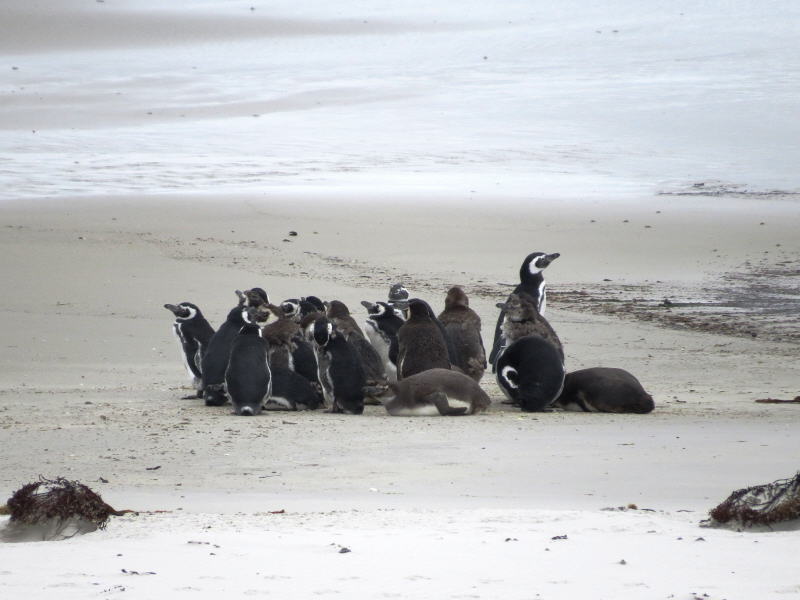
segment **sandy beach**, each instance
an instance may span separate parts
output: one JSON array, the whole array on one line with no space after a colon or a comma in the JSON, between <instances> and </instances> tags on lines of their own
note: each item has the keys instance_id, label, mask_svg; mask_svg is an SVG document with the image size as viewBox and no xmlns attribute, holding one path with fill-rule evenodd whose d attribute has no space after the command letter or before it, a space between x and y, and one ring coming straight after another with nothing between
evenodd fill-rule
<instances>
[{"instance_id":1,"label":"sandy beach","mask_svg":"<svg viewBox=\"0 0 800 600\"><path fill-rule=\"evenodd\" d=\"M800 598L794 555L797 526L762 532L701 528L709 510L735 490L796 474L800 404L756 404L755 399L800 395L800 251L796 139L787 79L768 78L759 61L762 51L794 61L786 17L757 21L743 1L733 16L628 7L630 14L521 7L509 1L497 15L470 1L463 9L315 4L313 17L288 3L271 6L206 1L190 8L77 1L60 4L11 2L0 24L0 158L0 263L6 291L0 309L0 441L4 450L0 497L41 476L79 479L116 508L138 512L111 519L106 529L63 541L0 545L0 595L11 598L273 597L735 599ZM568 371L597 365L628 369L656 400L652 414L523 413L508 405L490 372L480 382L494 402L485 414L461 418L398 418L373 405L361 416L273 410L249 420L192 399L165 303L195 302L216 328L236 301L234 290L260 286L276 301L311 294L344 301L362 322L361 300L382 300L396 281L440 311L449 286L463 285L490 341L499 303L517 282L521 259L535 250L562 253L548 269L548 318L564 344ZM765 50L751 36L768 25L775 27ZM738 149L730 142L736 131L754 142ZM656 43L661 26L675 35L663 46ZM736 100L711 94L718 89L739 90ZM589 90L597 101L587 112L580 101ZM731 41L741 25L747 43ZM714 36L699 39L717 18Z\"/></svg>"}]
</instances>

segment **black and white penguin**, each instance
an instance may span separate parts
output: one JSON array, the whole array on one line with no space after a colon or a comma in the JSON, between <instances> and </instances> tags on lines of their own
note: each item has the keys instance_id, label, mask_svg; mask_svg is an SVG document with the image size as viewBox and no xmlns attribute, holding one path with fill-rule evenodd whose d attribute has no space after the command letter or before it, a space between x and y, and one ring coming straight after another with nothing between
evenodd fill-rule
<instances>
[{"instance_id":1,"label":"black and white penguin","mask_svg":"<svg viewBox=\"0 0 800 600\"><path fill-rule=\"evenodd\" d=\"M414 298L409 303L409 318L400 328L398 332L398 344L397 377L398 381L415 374L433 368L451 369L447 346L443 332L436 323L429 305L424 301Z\"/></svg>"},{"instance_id":2,"label":"black and white penguin","mask_svg":"<svg viewBox=\"0 0 800 600\"><path fill-rule=\"evenodd\" d=\"M653 397L647 393L637 378L627 371L617 368L594 367L571 372L566 375L563 390L553 405L566 410L589 412L629 413L646 414L654 409Z\"/></svg>"},{"instance_id":3,"label":"black and white penguin","mask_svg":"<svg viewBox=\"0 0 800 600\"><path fill-rule=\"evenodd\" d=\"M562 359L557 350L550 342L538 336L525 336L510 345L501 353L496 362L496 376L498 384L512 404L518 404L525 412L544 411L557 399L563 388L565 373Z\"/></svg>"},{"instance_id":4,"label":"black and white penguin","mask_svg":"<svg viewBox=\"0 0 800 600\"><path fill-rule=\"evenodd\" d=\"M455 350L455 360L453 364L459 368L462 372L479 382L487 366L486 357L481 335L481 320L475 311L470 308L467 294L459 286L454 286L448 291L445 301L445 309L438 317L452 343Z\"/></svg>"},{"instance_id":5,"label":"black and white penguin","mask_svg":"<svg viewBox=\"0 0 800 600\"><path fill-rule=\"evenodd\" d=\"M325 312L325 306L322 300L318 297L311 295L313 296L306 296L301 298L301 302L311 306L317 311L323 313Z\"/></svg>"},{"instance_id":6,"label":"black and white penguin","mask_svg":"<svg viewBox=\"0 0 800 600\"><path fill-rule=\"evenodd\" d=\"M559 257L559 253L548 254L541 252L535 252L527 255L520 268L520 282L511 293L524 293L532 298L540 314L544 315L546 306L546 284L542 271L550 264ZM501 311L496 325L492 350L489 357L489 361L492 365L493 370L502 342L499 338L502 334L502 325L505 313Z\"/></svg>"},{"instance_id":7,"label":"black and white penguin","mask_svg":"<svg viewBox=\"0 0 800 600\"><path fill-rule=\"evenodd\" d=\"M293 371L280 367L271 369L272 386L268 406L273 404L289 410L315 410L321 406L321 395L312 385L307 378Z\"/></svg>"},{"instance_id":8,"label":"black and white penguin","mask_svg":"<svg viewBox=\"0 0 800 600\"><path fill-rule=\"evenodd\" d=\"M269 302L268 294L264 289L256 287L246 290L242 292L236 289L236 293L239 298L242 305L246 307L257 307L263 304L268 304Z\"/></svg>"},{"instance_id":9,"label":"black and white penguin","mask_svg":"<svg viewBox=\"0 0 800 600\"><path fill-rule=\"evenodd\" d=\"M320 317L313 323L314 337L317 346L320 369L320 378L331 403L331 413L362 414L364 409L364 388L366 380L362 364L355 350L339 332L327 317Z\"/></svg>"},{"instance_id":10,"label":"black and white penguin","mask_svg":"<svg viewBox=\"0 0 800 600\"><path fill-rule=\"evenodd\" d=\"M386 302L373 303L366 301L360 302L367 310L368 316L364 324L364 329L370 342L377 352L382 361L384 370L390 383L397 381L397 370L396 365L398 349L397 333L405 321L401 311Z\"/></svg>"},{"instance_id":11,"label":"black and white penguin","mask_svg":"<svg viewBox=\"0 0 800 600\"><path fill-rule=\"evenodd\" d=\"M304 316L313 312L321 312L316 303L308 301L306 298L294 298L283 301L280 305L285 314L299 323ZM324 311L324 306L320 301L319 305L322 306L322 310Z\"/></svg>"},{"instance_id":12,"label":"black and white penguin","mask_svg":"<svg viewBox=\"0 0 800 600\"><path fill-rule=\"evenodd\" d=\"M234 339L245 324L242 316L243 302L230 310L225 321L217 330L209 341L207 349L201 360L201 366L203 395L206 406L223 406L227 401L225 390L225 372L227 368L231 345Z\"/></svg>"},{"instance_id":13,"label":"black and white penguin","mask_svg":"<svg viewBox=\"0 0 800 600\"><path fill-rule=\"evenodd\" d=\"M407 318L407 312L410 294L402 283L395 283L390 288L388 295L388 304L401 311L403 318Z\"/></svg>"},{"instance_id":14,"label":"black and white penguin","mask_svg":"<svg viewBox=\"0 0 800 600\"><path fill-rule=\"evenodd\" d=\"M181 345L183 361L189 375L196 390L196 394L185 398L202 397L201 359L214 332L213 328L207 321L198 307L194 304L182 301L179 305L165 304L164 308L170 310L174 315L173 331Z\"/></svg>"},{"instance_id":15,"label":"black and white penguin","mask_svg":"<svg viewBox=\"0 0 800 600\"><path fill-rule=\"evenodd\" d=\"M259 415L271 392L271 375L268 359L268 344L260 335L260 327L248 316L248 307L241 307L240 312L244 324L231 343L229 359L225 374L225 385L236 415L247 416Z\"/></svg>"},{"instance_id":16,"label":"black and white penguin","mask_svg":"<svg viewBox=\"0 0 800 600\"><path fill-rule=\"evenodd\" d=\"M559 353L563 363L564 359L563 346L558 336L546 318L538 312L534 299L524 293L512 293L506 302L495 304L505 313L504 317L499 345L499 352L518 339L530 335L536 335L552 343Z\"/></svg>"}]
</instances>

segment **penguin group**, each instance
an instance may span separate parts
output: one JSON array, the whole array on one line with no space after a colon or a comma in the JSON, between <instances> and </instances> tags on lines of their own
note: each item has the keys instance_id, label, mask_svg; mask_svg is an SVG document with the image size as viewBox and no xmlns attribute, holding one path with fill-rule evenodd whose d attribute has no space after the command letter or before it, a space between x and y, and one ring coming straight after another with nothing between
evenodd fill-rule
<instances>
[{"instance_id":1,"label":"penguin group","mask_svg":"<svg viewBox=\"0 0 800 600\"><path fill-rule=\"evenodd\" d=\"M208 407L232 404L234 415L255 416L265 409L310 410L325 408L334 413L363 414L365 404L382 404L392 416L431 415L450 416L481 413L491 405L491 399L479 384L489 365L507 401L525 411L544 411L553 408L591 412L651 412L654 403L635 377L623 369L597 368L566 373L564 350L555 330L544 317L547 291L542 271L560 256L536 251L525 258L520 268L520 282L504 302L495 304L500 311L488 360L481 335L481 319L469 305L469 297L459 285L446 290L443 310L437 315L428 301L412 296L402 283L391 285L386 300L360 302L366 313L362 329L346 304L339 300L322 301L317 295L291 298L274 305L263 288L236 290L237 302L228 312L225 321L215 330L195 303L164 304L174 317L173 331L179 341L184 363L196 393L187 398L201 398Z\"/></svg>"}]
</instances>

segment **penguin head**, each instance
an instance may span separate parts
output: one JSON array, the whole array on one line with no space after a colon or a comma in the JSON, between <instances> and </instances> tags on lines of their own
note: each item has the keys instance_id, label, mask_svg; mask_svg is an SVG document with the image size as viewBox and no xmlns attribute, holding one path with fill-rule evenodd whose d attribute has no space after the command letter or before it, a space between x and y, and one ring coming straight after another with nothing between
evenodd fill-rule
<instances>
[{"instance_id":1,"label":"penguin head","mask_svg":"<svg viewBox=\"0 0 800 600\"><path fill-rule=\"evenodd\" d=\"M281 303L280 306L286 316L293 318L298 318L300 315L300 299L288 299Z\"/></svg>"},{"instance_id":2,"label":"penguin head","mask_svg":"<svg viewBox=\"0 0 800 600\"><path fill-rule=\"evenodd\" d=\"M257 307L263 304L268 304L269 300L266 291L258 287L246 290L242 292L236 289L236 293L239 298L240 305L251 307Z\"/></svg>"},{"instance_id":3,"label":"penguin head","mask_svg":"<svg viewBox=\"0 0 800 600\"><path fill-rule=\"evenodd\" d=\"M447 293L445 300L445 309L464 308L469 307L469 300L467 295L460 286L453 286Z\"/></svg>"},{"instance_id":4,"label":"penguin head","mask_svg":"<svg viewBox=\"0 0 800 600\"><path fill-rule=\"evenodd\" d=\"M194 304L187 302L183 302L177 305L165 304L164 307L173 313L178 321L187 321L192 319L201 314L199 308Z\"/></svg>"},{"instance_id":5,"label":"penguin head","mask_svg":"<svg viewBox=\"0 0 800 600\"><path fill-rule=\"evenodd\" d=\"M302 303L303 302L307 303L314 307L318 312L325 312L325 306L323 302L318 297L314 296L307 296L301 298L301 307L303 306Z\"/></svg>"},{"instance_id":6,"label":"penguin head","mask_svg":"<svg viewBox=\"0 0 800 600\"><path fill-rule=\"evenodd\" d=\"M336 328L326 317L322 317L315 320L313 324L313 338L319 347L325 347L332 339L336 337Z\"/></svg>"},{"instance_id":7,"label":"penguin head","mask_svg":"<svg viewBox=\"0 0 800 600\"><path fill-rule=\"evenodd\" d=\"M528 255L523 262L520 271L520 280L524 281L533 276L537 275L551 263L561 255L558 253L547 254L542 252L535 252Z\"/></svg>"},{"instance_id":8,"label":"penguin head","mask_svg":"<svg viewBox=\"0 0 800 600\"><path fill-rule=\"evenodd\" d=\"M343 318L351 315L348 308L343 302L337 300L333 300L327 303L327 309L326 313L329 318Z\"/></svg>"},{"instance_id":9,"label":"penguin head","mask_svg":"<svg viewBox=\"0 0 800 600\"><path fill-rule=\"evenodd\" d=\"M409 316L409 320L413 319L420 320L431 320L432 310L428 303L418 298L415 298L410 300L408 304Z\"/></svg>"},{"instance_id":10,"label":"penguin head","mask_svg":"<svg viewBox=\"0 0 800 600\"><path fill-rule=\"evenodd\" d=\"M409 293L402 283L396 283L390 287L388 298L388 303L401 311L405 311L408 307L409 299Z\"/></svg>"},{"instance_id":11,"label":"penguin head","mask_svg":"<svg viewBox=\"0 0 800 600\"><path fill-rule=\"evenodd\" d=\"M281 308L271 304L262 304L255 307L244 307L243 312L243 317L247 315L246 320L263 328L279 320L284 314Z\"/></svg>"}]
</instances>

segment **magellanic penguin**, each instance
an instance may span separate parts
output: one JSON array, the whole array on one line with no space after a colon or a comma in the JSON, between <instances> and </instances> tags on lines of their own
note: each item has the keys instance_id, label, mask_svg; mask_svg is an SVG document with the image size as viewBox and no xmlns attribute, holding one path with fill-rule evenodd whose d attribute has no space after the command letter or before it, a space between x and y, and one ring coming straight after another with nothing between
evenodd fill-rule
<instances>
[{"instance_id":1,"label":"magellanic penguin","mask_svg":"<svg viewBox=\"0 0 800 600\"><path fill-rule=\"evenodd\" d=\"M566 375L563 390L554 405L562 409L588 412L633 413L643 414L651 412L654 408L654 402L652 396L646 392L637 378L627 371L617 368L594 367L571 372Z\"/></svg>"},{"instance_id":2,"label":"magellanic penguin","mask_svg":"<svg viewBox=\"0 0 800 600\"><path fill-rule=\"evenodd\" d=\"M532 298L539 313L544 316L546 305L546 283L542 272L553 261L559 257L559 253L548 254L541 252L535 252L527 255L520 268L520 282L511 293L524 293ZM496 325L493 344L489 359L493 369L502 344L500 338L502 334L502 326L505 312L501 311Z\"/></svg>"},{"instance_id":3,"label":"magellanic penguin","mask_svg":"<svg viewBox=\"0 0 800 600\"><path fill-rule=\"evenodd\" d=\"M324 316L313 322L314 338L318 348L318 352L320 368L320 378L331 399L331 413L362 414L364 409L364 393L363 389L366 381L362 364L355 350L339 332L330 320Z\"/></svg>"},{"instance_id":4,"label":"magellanic penguin","mask_svg":"<svg viewBox=\"0 0 800 600\"><path fill-rule=\"evenodd\" d=\"M499 345L499 352L518 339L530 335L536 335L550 342L557 349L563 363L564 359L563 346L555 331L545 317L538 312L534 299L524 293L512 293L505 303L499 303L495 305L504 312L504 317Z\"/></svg>"},{"instance_id":5,"label":"magellanic penguin","mask_svg":"<svg viewBox=\"0 0 800 600\"><path fill-rule=\"evenodd\" d=\"M366 399L369 404L381 404L377 397L386 391L388 382L386 372L383 361L377 351L367 339L350 313L348 308L342 301L334 300L328 303L327 317L334 325L339 333L351 344L356 351L363 366L366 379Z\"/></svg>"},{"instance_id":6,"label":"magellanic penguin","mask_svg":"<svg viewBox=\"0 0 800 600\"><path fill-rule=\"evenodd\" d=\"M481 321L479 316L470 308L467 294L459 286L454 286L448 291L445 301L445 309L438 317L445 329L446 334L451 340L455 350L456 358L454 364L464 373L479 382L487 366L486 357L481 335Z\"/></svg>"},{"instance_id":7,"label":"magellanic penguin","mask_svg":"<svg viewBox=\"0 0 800 600\"><path fill-rule=\"evenodd\" d=\"M227 402L224 379L230 353L231 345L234 339L245 324L242 315L243 302L230 310L225 321L218 329L209 341L208 347L201 361L203 395L206 406L221 406Z\"/></svg>"},{"instance_id":8,"label":"magellanic penguin","mask_svg":"<svg viewBox=\"0 0 800 600\"><path fill-rule=\"evenodd\" d=\"M450 369L451 365L445 340L443 333L434 321L435 317L430 314L431 309L424 301L414 298L409 303L409 318L398 331L398 346L397 375L398 381L415 374L429 369L438 368Z\"/></svg>"},{"instance_id":9,"label":"magellanic penguin","mask_svg":"<svg viewBox=\"0 0 800 600\"><path fill-rule=\"evenodd\" d=\"M267 293L264 289L256 287L246 290L242 292L236 289L236 293L239 298L242 305L246 307L257 307L269 303L269 299Z\"/></svg>"},{"instance_id":10,"label":"magellanic penguin","mask_svg":"<svg viewBox=\"0 0 800 600\"><path fill-rule=\"evenodd\" d=\"M496 362L496 376L498 384L511 403L519 405L525 412L542 411L547 410L560 394L563 386L565 374L563 362L556 348L548 341L538 336L526 336L517 340L501 352Z\"/></svg>"},{"instance_id":11,"label":"magellanic penguin","mask_svg":"<svg viewBox=\"0 0 800 600\"><path fill-rule=\"evenodd\" d=\"M225 374L225 383L227 392L232 402L235 414L243 416L254 416L260 413L271 392L271 375L268 360L268 344L260 335L260 327L254 322L248 312L253 308L242 307L241 311L244 324L232 342L228 364Z\"/></svg>"},{"instance_id":12,"label":"magellanic penguin","mask_svg":"<svg viewBox=\"0 0 800 600\"><path fill-rule=\"evenodd\" d=\"M377 352L382 362L388 381L393 382L397 381L397 370L396 365L398 349L397 333L405 321L401 311L386 302L373 303L366 301L360 302L367 310L368 316L364 326L368 339Z\"/></svg>"},{"instance_id":13,"label":"magellanic penguin","mask_svg":"<svg viewBox=\"0 0 800 600\"><path fill-rule=\"evenodd\" d=\"M410 294L403 284L398 282L391 286L388 295L388 304L399 310L404 319L408 317L408 307Z\"/></svg>"},{"instance_id":14,"label":"magellanic penguin","mask_svg":"<svg viewBox=\"0 0 800 600\"><path fill-rule=\"evenodd\" d=\"M286 315L299 323L305 315L315 312L324 312L324 305L317 298L312 296L315 301L310 301L305 298L294 298L283 301L280 305Z\"/></svg>"},{"instance_id":15,"label":"magellanic penguin","mask_svg":"<svg viewBox=\"0 0 800 600\"><path fill-rule=\"evenodd\" d=\"M393 396L383 403L387 411L392 416L450 416L479 413L491 405L491 400L474 379L464 374L453 370L434 368L410 376L390 385Z\"/></svg>"},{"instance_id":16,"label":"magellanic penguin","mask_svg":"<svg viewBox=\"0 0 800 600\"><path fill-rule=\"evenodd\" d=\"M307 378L293 371L281 367L271 368L272 389L267 407L274 405L291 410L315 410L321 406L321 395Z\"/></svg>"},{"instance_id":17,"label":"magellanic penguin","mask_svg":"<svg viewBox=\"0 0 800 600\"><path fill-rule=\"evenodd\" d=\"M182 301L179 305L165 304L164 308L170 310L174 315L173 331L181 345L183 361L195 388L196 394L185 398L202 397L201 359L215 331L205 318L199 308L194 304Z\"/></svg>"}]
</instances>

